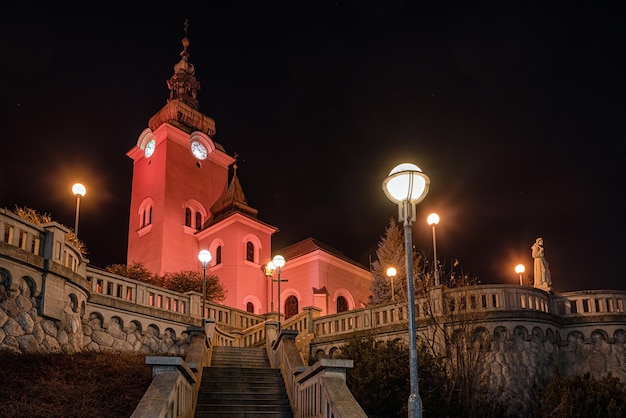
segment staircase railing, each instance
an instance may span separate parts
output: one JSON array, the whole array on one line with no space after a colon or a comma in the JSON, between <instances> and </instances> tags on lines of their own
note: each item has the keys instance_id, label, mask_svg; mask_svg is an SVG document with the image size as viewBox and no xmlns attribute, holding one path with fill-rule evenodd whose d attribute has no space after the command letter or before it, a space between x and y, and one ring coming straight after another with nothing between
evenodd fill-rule
<instances>
[{"instance_id":1,"label":"staircase railing","mask_svg":"<svg viewBox=\"0 0 626 418\"><path fill-rule=\"evenodd\" d=\"M295 418L368 418L346 385L346 369L353 366L352 360L344 360L322 359L309 368L305 366L296 344L297 330L284 329L279 332L277 324L268 322L267 329L267 349L272 367L281 369L282 374Z\"/></svg>"},{"instance_id":2,"label":"staircase railing","mask_svg":"<svg viewBox=\"0 0 626 418\"><path fill-rule=\"evenodd\" d=\"M146 364L153 365L153 380L130 418L190 418L194 416L204 367L210 365L212 350L211 340L215 334L216 329L214 320L210 319L205 322L204 328L193 328L189 330L191 338L189 349L186 357L186 361L179 357L155 356L146 356Z\"/></svg>"}]
</instances>

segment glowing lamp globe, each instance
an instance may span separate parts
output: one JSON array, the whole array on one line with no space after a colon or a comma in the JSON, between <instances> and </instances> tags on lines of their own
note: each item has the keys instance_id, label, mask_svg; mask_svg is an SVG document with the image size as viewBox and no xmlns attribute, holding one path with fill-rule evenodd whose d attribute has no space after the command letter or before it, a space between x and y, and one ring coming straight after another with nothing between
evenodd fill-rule
<instances>
[{"instance_id":1,"label":"glowing lamp globe","mask_svg":"<svg viewBox=\"0 0 626 418\"><path fill-rule=\"evenodd\" d=\"M436 225L439 223L440 219L439 215L435 213L431 213L427 218L427 221L429 225Z\"/></svg>"},{"instance_id":2,"label":"glowing lamp globe","mask_svg":"<svg viewBox=\"0 0 626 418\"><path fill-rule=\"evenodd\" d=\"M430 180L422 171L419 167L411 163L402 163L391 170L388 176L383 183L383 189L388 198L395 203L399 203L407 201L413 204L417 204L424 199L428 191Z\"/></svg>"},{"instance_id":3,"label":"glowing lamp globe","mask_svg":"<svg viewBox=\"0 0 626 418\"><path fill-rule=\"evenodd\" d=\"M276 268L282 268L285 264L285 258L281 255L276 255L272 260L272 262Z\"/></svg>"},{"instance_id":4,"label":"glowing lamp globe","mask_svg":"<svg viewBox=\"0 0 626 418\"><path fill-rule=\"evenodd\" d=\"M204 265L208 264L212 259L212 255L211 255L210 251L206 250L201 250L198 255L198 258L200 262Z\"/></svg>"},{"instance_id":5,"label":"glowing lamp globe","mask_svg":"<svg viewBox=\"0 0 626 418\"><path fill-rule=\"evenodd\" d=\"M80 183L77 183L72 186L72 191L74 195L79 196L77 195L84 196L85 196L86 192L86 189L84 185Z\"/></svg>"}]
</instances>

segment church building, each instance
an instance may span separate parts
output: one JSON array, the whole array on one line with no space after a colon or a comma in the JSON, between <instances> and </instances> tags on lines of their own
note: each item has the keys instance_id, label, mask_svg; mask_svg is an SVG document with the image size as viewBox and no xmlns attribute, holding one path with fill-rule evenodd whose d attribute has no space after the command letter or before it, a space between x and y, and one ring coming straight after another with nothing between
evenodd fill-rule
<instances>
[{"instance_id":1,"label":"church building","mask_svg":"<svg viewBox=\"0 0 626 418\"><path fill-rule=\"evenodd\" d=\"M209 250L212 258L207 267L207 273L218 277L227 293L224 305L258 314L278 311L287 318L310 306L320 308L322 316L366 306L369 298L372 275L367 269L317 240L310 238L278 251L271 250L271 237L279 228L260 221L257 210L248 205L237 175L236 159L228 154L224 146L213 139L216 132L215 120L200 112L198 96L200 84L196 78L194 66L189 62L189 40L185 36L180 60L174 67L174 73L167 82L170 94L166 104L151 117L136 144L127 154L133 161L133 172L129 224L127 263L141 262L154 274L159 275L186 270L204 271L197 255L202 250ZM277 284L276 275L266 275L266 265L278 253L287 260L281 271L281 282Z\"/></svg>"}]
</instances>

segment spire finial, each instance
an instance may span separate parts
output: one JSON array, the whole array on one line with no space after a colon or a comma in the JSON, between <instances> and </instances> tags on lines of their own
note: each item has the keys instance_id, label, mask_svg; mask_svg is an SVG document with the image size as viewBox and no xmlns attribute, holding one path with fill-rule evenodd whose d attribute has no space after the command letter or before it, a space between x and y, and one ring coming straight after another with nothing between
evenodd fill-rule
<instances>
[{"instance_id":1,"label":"spire finial","mask_svg":"<svg viewBox=\"0 0 626 418\"><path fill-rule=\"evenodd\" d=\"M183 49L180 53L181 60L174 66L174 75L168 81L168 86L170 89L170 100L182 100L197 110L199 106L197 97L197 93L200 89L200 84L195 77L195 67L188 61L189 55L188 48L190 43L188 38L189 20L190 19L186 18L183 27L185 35L182 40Z\"/></svg>"},{"instance_id":2,"label":"spire finial","mask_svg":"<svg viewBox=\"0 0 626 418\"><path fill-rule=\"evenodd\" d=\"M236 176L237 166L238 168L237 164L238 154L235 152L233 156L234 160L234 164L233 166L234 172L234 176Z\"/></svg>"}]
</instances>

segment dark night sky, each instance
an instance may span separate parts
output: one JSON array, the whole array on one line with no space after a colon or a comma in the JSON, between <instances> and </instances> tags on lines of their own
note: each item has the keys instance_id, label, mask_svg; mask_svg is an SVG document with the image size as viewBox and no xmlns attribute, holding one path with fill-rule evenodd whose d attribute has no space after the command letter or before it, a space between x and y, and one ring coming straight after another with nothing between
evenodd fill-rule
<instances>
[{"instance_id":1,"label":"dark night sky","mask_svg":"<svg viewBox=\"0 0 626 418\"><path fill-rule=\"evenodd\" d=\"M174 3L166 7L153 2L108 2L106 6L69 6L23 1L3 6L0 29L0 140L0 207L27 206L52 215L57 221L73 228L75 204L70 185L79 180L89 188L81 203L79 235L88 247L91 263L98 266L125 262L132 163L126 155L151 117L167 102L167 82L179 57L185 17L189 17L190 60L201 83L200 110L217 121L217 140L231 154L238 153L238 174L249 204L259 210L259 219L281 229L273 238L274 250L311 236L366 264L397 209L382 193L382 180L400 162L415 162L431 179L431 191L418 208L419 219L414 225L414 242L418 250L432 251L432 234L425 217L434 210L443 218L436 232L439 259L459 259L465 271L488 283L517 283L513 267L520 261L532 269L531 246L537 237L543 236L555 290L625 289L624 192L624 35L619 12L607 3L547 2L539 6L522 2L496 2L492 5L457 5L453 3L314 1L222 2Z\"/></svg>"}]
</instances>

